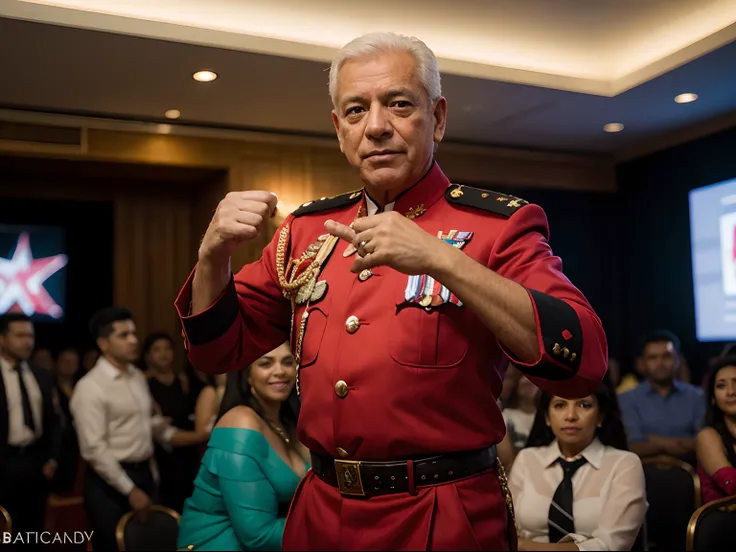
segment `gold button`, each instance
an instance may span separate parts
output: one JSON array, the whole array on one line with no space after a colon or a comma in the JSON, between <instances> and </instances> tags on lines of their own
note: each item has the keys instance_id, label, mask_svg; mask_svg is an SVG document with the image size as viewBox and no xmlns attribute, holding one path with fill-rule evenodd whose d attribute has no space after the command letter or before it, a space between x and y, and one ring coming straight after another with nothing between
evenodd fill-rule
<instances>
[{"instance_id":1,"label":"gold button","mask_svg":"<svg viewBox=\"0 0 736 552\"><path fill-rule=\"evenodd\" d=\"M339 380L335 385L335 391L338 397L342 398L346 397L349 391L348 386L346 382L342 380Z\"/></svg>"},{"instance_id":2,"label":"gold button","mask_svg":"<svg viewBox=\"0 0 736 552\"><path fill-rule=\"evenodd\" d=\"M336 449L339 456L344 458L348 456L349 454L344 448L340 447L339 447Z\"/></svg>"},{"instance_id":3,"label":"gold button","mask_svg":"<svg viewBox=\"0 0 736 552\"><path fill-rule=\"evenodd\" d=\"M557 343L555 343L552 350L553 354L558 355L561 353L561 348L559 344Z\"/></svg>"},{"instance_id":4,"label":"gold button","mask_svg":"<svg viewBox=\"0 0 736 552\"><path fill-rule=\"evenodd\" d=\"M363 282L369 279L372 275L372 273L370 269L364 269L364 270L360 272L358 277L361 282Z\"/></svg>"},{"instance_id":5,"label":"gold button","mask_svg":"<svg viewBox=\"0 0 736 552\"><path fill-rule=\"evenodd\" d=\"M359 330L360 324L359 319L355 316L350 316L346 321L346 328L349 334L353 334Z\"/></svg>"}]
</instances>

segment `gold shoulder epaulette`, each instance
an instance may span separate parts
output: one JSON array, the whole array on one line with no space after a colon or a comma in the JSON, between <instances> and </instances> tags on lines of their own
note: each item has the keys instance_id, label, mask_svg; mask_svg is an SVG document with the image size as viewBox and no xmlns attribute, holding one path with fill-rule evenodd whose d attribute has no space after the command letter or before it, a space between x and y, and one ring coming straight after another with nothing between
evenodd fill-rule
<instances>
[{"instance_id":1,"label":"gold shoulder epaulette","mask_svg":"<svg viewBox=\"0 0 736 552\"><path fill-rule=\"evenodd\" d=\"M362 198L362 190L357 190L332 197L315 200L305 203L298 208L292 213L294 217L298 217L304 215L346 206L354 204Z\"/></svg>"},{"instance_id":2,"label":"gold shoulder epaulette","mask_svg":"<svg viewBox=\"0 0 736 552\"><path fill-rule=\"evenodd\" d=\"M476 208L504 216L509 217L514 214L517 210L529 204L529 202L520 198L489 190L485 190L464 185L453 184L446 189L445 198L449 203Z\"/></svg>"}]
</instances>

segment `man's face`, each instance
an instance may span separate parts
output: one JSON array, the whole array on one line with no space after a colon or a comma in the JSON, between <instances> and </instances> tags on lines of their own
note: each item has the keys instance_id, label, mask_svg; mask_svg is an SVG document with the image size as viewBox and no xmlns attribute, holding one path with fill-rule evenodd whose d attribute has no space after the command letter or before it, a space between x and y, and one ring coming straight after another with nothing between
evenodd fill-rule
<instances>
[{"instance_id":1,"label":"man's face","mask_svg":"<svg viewBox=\"0 0 736 552\"><path fill-rule=\"evenodd\" d=\"M138 352L138 342L135 324L131 319L124 321L117 321L113 323L113 331L108 337L99 339L99 346L103 353L109 357L119 362L124 363L134 362L137 358Z\"/></svg>"},{"instance_id":2,"label":"man's face","mask_svg":"<svg viewBox=\"0 0 736 552\"><path fill-rule=\"evenodd\" d=\"M331 113L342 151L350 163L359 170L360 176L372 192L379 195L392 191L402 191L417 182L431 166L435 144L440 142L444 134L446 119L446 102L443 97L432 104L419 80L413 55L405 52L389 52L374 56L367 56L348 61L341 68L338 76L336 96L336 109Z\"/></svg>"},{"instance_id":3,"label":"man's face","mask_svg":"<svg viewBox=\"0 0 736 552\"><path fill-rule=\"evenodd\" d=\"M666 383L670 381L674 378L677 368L678 356L676 351L672 342L668 341L648 343L645 347L643 354L643 360L646 376L655 383Z\"/></svg>"},{"instance_id":4,"label":"man's face","mask_svg":"<svg viewBox=\"0 0 736 552\"><path fill-rule=\"evenodd\" d=\"M35 333L33 324L28 321L17 321L9 323L7 333L0 335L0 347L6 356L10 357L15 361L26 361L31 357L35 344Z\"/></svg>"}]
</instances>

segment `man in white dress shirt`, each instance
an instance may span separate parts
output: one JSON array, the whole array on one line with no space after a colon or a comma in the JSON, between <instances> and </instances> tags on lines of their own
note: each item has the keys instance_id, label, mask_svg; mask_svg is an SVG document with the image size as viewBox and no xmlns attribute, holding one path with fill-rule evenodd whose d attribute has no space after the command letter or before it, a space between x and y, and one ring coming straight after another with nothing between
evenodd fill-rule
<instances>
[{"instance_id":1,"label":"man in white dress shirt","mask_svg":"<svg viewBox=\"0 0 736 552\"><path fill-rule=\"evenodd\" d=\"M61 446L61 422L59 413L54 404L55 385L51 375L41 368L29 365L28 361L33 351L35 343L34 325L24 313L8 313L0 317L0 504L7 509L11 516L14 531L18 533L43 531L46 501L49 490L49 481L54 477Z\"/></svg>"},{"instance_id":2,"label":"man in white dress shirt","mask_svg":"<svg viewBox=\"0 0 736 552\"><path fill-rule=\"evenodd\" d=\"M129 310L118 308L106 308L95 314L90 323L90 330L102 354L94 367L81 379L75 388L70 404L70 408L76 425L81 454L88 464L84 487L85 506L89 528L94 531L92 541L95 550L116 550L115 529L120 517L132 509L144 516L155 498L156 489L155 466L153 460L155 438L167 443L176 431L153 415L153 403L144 374L132 364L138 357L138 342L134 320Z\"/></svg>"}]
</instances>

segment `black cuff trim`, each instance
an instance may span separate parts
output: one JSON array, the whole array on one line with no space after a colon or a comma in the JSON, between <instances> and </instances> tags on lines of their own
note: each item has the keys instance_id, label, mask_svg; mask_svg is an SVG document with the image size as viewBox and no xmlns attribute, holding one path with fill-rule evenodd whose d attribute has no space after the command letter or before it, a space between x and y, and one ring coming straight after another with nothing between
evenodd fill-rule
<instances>
[{"instance_id":1,"label":"black cuff trim","mask_svg":"<svg viewBox=\"0 0 736 552\"><path fill-rule=\"evenodd\" d=\"M222 296L215 303L206 310L196 315L182 319L182 323L189 344L194 346L207 344L223 336L232 326L236 321L239 314L239 301L232 276Z\"/></svg>"},{"instance_id":2,"label":"black cuff trim","mask_svg":"<svg viewBox=\"0 0 736 552\"><path fill-rule=\"evenodd\" d=\"M532 367L519 366L520 370L529 375L555 381L570 379L576 375L579 369L582 357L583 339L583 333L579 318L575 310L565 301L535 290L529 290L535 303L545 354L552 362L545 360Z\"/></svg>"}]
</instances>

